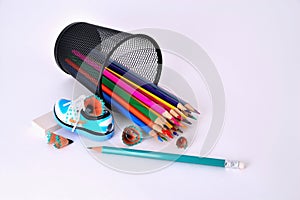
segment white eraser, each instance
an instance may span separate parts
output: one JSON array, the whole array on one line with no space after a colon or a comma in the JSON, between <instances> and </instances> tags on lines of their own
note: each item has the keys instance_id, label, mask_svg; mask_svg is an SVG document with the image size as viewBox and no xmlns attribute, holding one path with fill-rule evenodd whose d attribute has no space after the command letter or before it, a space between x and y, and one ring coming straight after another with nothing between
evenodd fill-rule
<instances>
[{"instance_id":1,"label":"white eraser","mask_svg":"<svg viewBox=\"0 0 300 200\"><path fill-rule=\"evenodd\" d=\"M239 162L239 169L243 169L247 167L246 166L245 163L241 162Z\"/></svg>"},{"instance_id":2,"label":"white eraser","mask_svg":"<svg viewBox=\"0 0 300 200\"><path fill-rule=\"evenodd\" d=\"M47 131L53 132L60 129L61 128L57 123L55 120L52 112L49 112L37 118L32 121L33 126L34 126L39 129L40 132L44 133L49 132Z\"/></svg>"}]
</instances>

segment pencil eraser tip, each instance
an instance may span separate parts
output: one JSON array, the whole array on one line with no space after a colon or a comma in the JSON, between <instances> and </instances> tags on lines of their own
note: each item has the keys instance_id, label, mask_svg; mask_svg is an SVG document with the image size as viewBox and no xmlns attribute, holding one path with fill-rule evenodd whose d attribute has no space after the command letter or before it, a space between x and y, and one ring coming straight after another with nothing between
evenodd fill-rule
<instances>
[{"instance_id":1,"label":"pencil eraser tip","mask_svg":"<svg viewBox=\"0 0 300 200\"><path fill-rule=\"evenodd\" d=\"M239 163L239 169L244 169L246 167L245 164L246 163L240 162Z\"/></svg>"}]
</instances>

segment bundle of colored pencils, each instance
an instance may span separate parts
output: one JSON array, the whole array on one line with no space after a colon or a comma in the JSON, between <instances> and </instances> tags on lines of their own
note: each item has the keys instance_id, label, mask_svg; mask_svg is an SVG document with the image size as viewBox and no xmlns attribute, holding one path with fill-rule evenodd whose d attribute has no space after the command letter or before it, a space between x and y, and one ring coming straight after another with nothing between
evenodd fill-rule
<instances>
[{"instance_id":1,"label":"bundle of colored pencils","mask_svg":"<svg viewBox=\"0 0 300 200\"><path fill-rule=\"evenodd\" d=\"M198 114L201 114L188 103L140 76L134 72L123 66L115 61L111 61L109 65L104 68L100 86L98 83L100 72L102 68L100 63L76 50L73 50L71 55L64 60L72 69L70 73L75 73L77 77L80 75L82 81L91 88L101 87L104 100L141 128L145 132L160 141L167 141L178 135L177 131L182 133L181 127L186 127L185 123L190 124L192 123L186 119L189 118L197 119L192 115L192 111Z\"/></svg>"}]
</instances>

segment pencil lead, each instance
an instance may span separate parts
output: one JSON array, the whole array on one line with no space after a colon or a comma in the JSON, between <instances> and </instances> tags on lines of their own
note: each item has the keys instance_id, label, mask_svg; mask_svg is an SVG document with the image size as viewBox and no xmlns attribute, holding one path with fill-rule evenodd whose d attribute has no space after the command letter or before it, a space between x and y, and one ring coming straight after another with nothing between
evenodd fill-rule
<instances>
[{"instance_id":1,"label":"pencil lead","mask_svg":"<svg viewBox=\"0 0 300 200\"><path fill-rule=\"evenodd\" d=\"M186 119L183 119L182 121L190 125L193 124L191 122Z\"/></svg>"},{"instance_id":2,"label":"pencil lead","mask_svg":"<svg viewBox=\"0 0 300 200\"><path fill-rule=\"evenodd\" d=\"M193 119L196 120L198 119L194 116L190 114L188 114L188 117Z\"/></svg>"},{"instance_id":3,"label":"pencil lead","mask_svg":"<svg viewBox=\"0 0 300 200\"><path fill-rule=\"evenodd\" d=\"M157 137L160 142L164 142L164 140L159 136Z\"/></svg>"},{"instance_id":4,"label":"pencil lead","mask_svg":"<svg viewBox=\"0 0 300 200\"><path fill-rule=\"evenodd\" d=\"M179 128L177 128L177 132L178 130L181 134L182 133L184 132Z\"/></svg>"},{"instance_id":5,"label":"pencil lead","mask_svg":"<svg viewBox=\"0 0 300 200\"><path fill-rule=\"evenodd\" d=\"M68 144L72 144L73 142L74 141L70 139L66 139L68 140Z\"/></svg>"},{"instance_id":6,"label":"pencil lead","mask_svg":"<svg viewBox=\"0 0 300 200\"><path fill-rule=\"evenodd\" d=\"M179 136L179 134L178 133L174 131L173 133L175 136Z\"/></svg>"},{"instance_id":7,"label":"pencil lead","mask_svg":"<svg viewBox=\"0 0 300 200\"><path fill-rule=\"evenodd\" d=\"M166 137L160 136L162 140L167 141L168 141Z\"/></svg>"},{"instance_id":8,"label":"pencil lead","mask_svg":"<svg viewBox=\"0 0 300 200\"><path fill-rule=\"evenodd\" d=\"M200 115L200 112L195 109L194 108L194 112Z\"/></svg>"},{"instance_id":9,"label":"pencil lead","mask_svg":"<svg viewBox=\"0 0 300 200\"><path fill-rule=\"evenodd\" d=\"M173 139L173 137L170 131L165 131L164 134L166 134L169 138Z\"/></svg>"}]
</instances>

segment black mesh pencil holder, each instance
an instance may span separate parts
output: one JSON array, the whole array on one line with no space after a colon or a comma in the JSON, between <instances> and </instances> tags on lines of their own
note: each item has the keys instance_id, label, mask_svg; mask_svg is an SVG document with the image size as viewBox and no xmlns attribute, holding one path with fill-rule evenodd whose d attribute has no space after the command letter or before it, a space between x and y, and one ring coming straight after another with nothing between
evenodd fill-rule
<instances>
[{"instance_id":1,"label":"black mesh pencil holder","mask_svg":"<svg viewBox=\"0 0 300 200\"><path fill-rule=\"evenodd\" d=\"M101 81L103 69L111 63L115 61L128 69L133 71L148 80L156 84L158 83L160 77L162 64L162 55L159 47L155 40L148 36L143 34L132 34L111 29L86 23L79 22L71 24L64 29L60 34L55 45L55 58L57 63L62 70L75 78L93 93L101 97L102 97L101 85Z\"/></svg>"}]
</instances>

